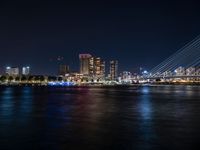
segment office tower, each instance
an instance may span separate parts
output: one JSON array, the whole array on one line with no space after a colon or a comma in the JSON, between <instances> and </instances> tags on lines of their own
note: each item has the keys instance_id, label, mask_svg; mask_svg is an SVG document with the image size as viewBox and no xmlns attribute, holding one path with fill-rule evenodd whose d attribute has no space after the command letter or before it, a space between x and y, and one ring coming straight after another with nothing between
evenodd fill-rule
<instances>
[{"instance_id":1,"label":"office tower","mask_svg":"<svg viewBox=\"0 0 200 150\"><path fill-rule=\"evenodd\" d=\"M22 75L26 75L25 76L30 74L30 67L26 66L28 67L22 67Z\"/></svg>"},{"instance_id":2,"label":"office tower","mask_svg":"<svg viewBox=\"0 0 200 150\"><path fill-rule=\"evenodd\" d=\"M69 66L67 65L60 65L59 68L59 75L64 76L69 73Z\"/></svg>"},{"instance_id":3,"label":"office tower","mask_svg":"<svg viewBox=\"0 0 200 150\"><path fill-rule=\"evenodd\" d=\"M95 66L95 58L93 57L92 56L89 60L89 74L92 78L93 77L95 73L95 68L94 70Z\"/></svg>"},{"instance_id":4,"label":"office tower","mask_svg":"<svg viewBox=\"0 0 200 150\"><path fill-rule=\"evenodd\" d=\"M104 78L105 76L105 61L104 61L99 57L94 57L89 54L81 54L79 55L80 63L80 73L84 75L86 75L93 78Z\"/></svg>"},{"instance_id":5,"label":"office tower","mask_svg":"<svg viewBox=\"0 0 200 150\"><path fill-rule=\"evenodd\" d=\"M6 74L10 76L18 76L19 74L19 68L17 67L6 67Z\"/></svg>"},{"instance_id":6,"label":"office tower","mask_svg":"<svg viewBox=\"0 0 200 150\"><path fill-rule=\"evenodd\" d=\"M112 80L116 80L118 76L118 61L117 60L114 60L110 61L110 79Z\"/></svg>"},{"instance_id":7,"label":"office tower","mask_svg":"<svg viewBox=\"0 0 200 150\"><path fill-rule=\"evenodd\" d=\"M100 77L101 73L101 59L102 58L99 57L95 58L95 64L94 69L94 73L96 77Z\"/></svg>"},{"instance_id":8,"label":"office tower","mask_svg":"<svg viewBox=\"0 0 200 150\"><path fill-rule=\"evenodd\" d=\"M100 76L103 78L105 78L105 61L101 60L100 71Z\"/></svg>"},{"instance_id":9,"label":"office tower","mask_svg":"<svg viewBox=\"0 0 200 150\"><path fill-rule=\"evenodd\" d=\"M93 57L89 54L79 54L80 66L80 73L84 75L89 75L90 70L89 69L90 65L89 67L90 62L90 58Z\"/></svg>"},{"instance_id":10,"label":"office tower","mask_svg":"<svg viewBox=\"0 0 200 150\"><path fill-rule=\"evenodd\" d=\"M99 57L91 57L89 61L89 76L92 77L99 78L103 78L105 75L105 61L104 61Z\"/></svg>"}]
</instances>

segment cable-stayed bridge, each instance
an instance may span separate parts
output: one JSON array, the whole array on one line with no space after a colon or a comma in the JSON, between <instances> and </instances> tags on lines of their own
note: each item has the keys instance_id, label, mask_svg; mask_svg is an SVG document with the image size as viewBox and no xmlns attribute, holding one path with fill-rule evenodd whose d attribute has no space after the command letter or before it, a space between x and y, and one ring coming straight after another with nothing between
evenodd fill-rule
<instances>
[{"instance_id":1,"label":"cable-stayed bridge","mask_svg":"<svg viewBox=\"0 0 200 150\"><path fill-rule=\"evenodd\" d=\"M180 49L175 53L165 60L148 72L147 74L143 75L143 78L150 79L167 78L165 79L174 78L200 78L200 35Z\"/></svg>"}]
</instances>

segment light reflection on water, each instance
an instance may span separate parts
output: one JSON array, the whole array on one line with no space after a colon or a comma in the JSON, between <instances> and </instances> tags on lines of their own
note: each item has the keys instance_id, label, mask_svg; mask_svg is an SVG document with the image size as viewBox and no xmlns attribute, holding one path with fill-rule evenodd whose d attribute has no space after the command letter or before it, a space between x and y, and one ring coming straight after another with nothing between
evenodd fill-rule
<instances>
[{"instance_id":1,"label":"light reflection on water","mask_svg":"<svg viewBox=\"0 0 200 150\"><path fill-rule=\"evenodd\" d=\"M196 86L135 86L133 87L110 87L100 88L96 87L92 88L59 88L37 87L0 87L0 146L4 149L31 149L97 149L175 149L185 148L189 149L193 146L198 144L198 140L200 137L200 87Z\"/></svg>"},{"instance_id":2,"label":"light reflection on water","mask_svg":"<svg viewBox=\"0 0 200 150\"><path fill-rule=\"evenodd\" d=\"M10 87L8 87L3 91L2 90L1 95L0 108L1 108L0 111L2 118L0 118L2 121L3 119L6 120L2 123L9 123L11 122L13 118L10 117L12 116L14 112L14 108L15 102L13 100L13 93L14 89Z\"/></svg>"}]
</instances>

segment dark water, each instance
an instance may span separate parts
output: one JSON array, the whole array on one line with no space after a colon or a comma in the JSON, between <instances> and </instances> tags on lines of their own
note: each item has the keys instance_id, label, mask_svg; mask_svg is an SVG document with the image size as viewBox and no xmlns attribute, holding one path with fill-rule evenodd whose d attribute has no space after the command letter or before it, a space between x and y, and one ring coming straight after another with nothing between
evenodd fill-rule
<instances>
[{"instance_id":1,"label":"dark water","mask_svg":"<svg viewBox=\"0 0 200 150\"><path fill-rule=\"evenodd\" d=\"M38 149L49 150L94 149L111 150L109 149L119 150L138 150L149 149L153 150L157 149L161 150L168 149L193 149L200 144L200 87L196 86L143 86L139 87L96 88L66 88L28 87L0 87L0 150L8 149L11 150L24 150Z\"/></svg>"}]
</instances>

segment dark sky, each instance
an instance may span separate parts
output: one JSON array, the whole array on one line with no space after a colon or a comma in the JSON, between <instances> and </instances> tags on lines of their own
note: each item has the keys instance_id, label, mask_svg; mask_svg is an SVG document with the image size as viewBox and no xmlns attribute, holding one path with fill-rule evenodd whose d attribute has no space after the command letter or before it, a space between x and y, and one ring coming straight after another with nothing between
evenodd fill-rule
<instances>
[{"instance_id":1,"label":"dark sky","mask_svg":"<svg viewBox=\"0 0 200 150\"><path fill-rule=\"evenodd\" d=\"M70 0L60 1L58 0L54 1L50 0L46 1L32 1L28 0L24 1L10 1L6 0L0 2L0 70L3 71L5 66L20 66L27 65L31 66L33 73L56 74L59 63L65 63L70 65L71 70L78 70L79 66L78 53L90 53L103 58L107 61L116 58L119 62L120 71L125 70L134 71L138 70L140 66L148 70L158 64L194 38L200 34L200 2L193 0L181 1L173 0L162 1L144 0L130 0L116 1L102 0L82 1ZM59 56L64 57L64 60L59 62L55 60Z\"/></svg>"}]
</instances>

